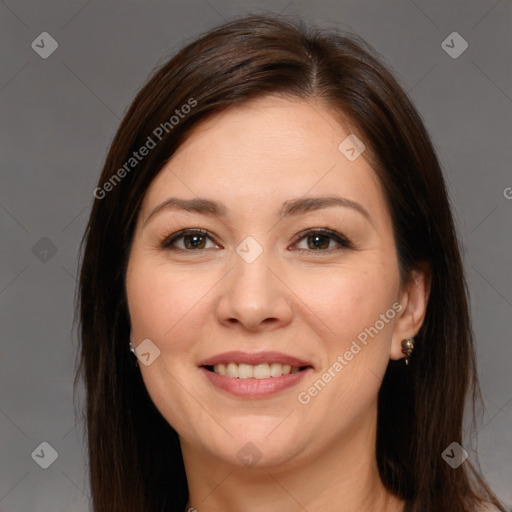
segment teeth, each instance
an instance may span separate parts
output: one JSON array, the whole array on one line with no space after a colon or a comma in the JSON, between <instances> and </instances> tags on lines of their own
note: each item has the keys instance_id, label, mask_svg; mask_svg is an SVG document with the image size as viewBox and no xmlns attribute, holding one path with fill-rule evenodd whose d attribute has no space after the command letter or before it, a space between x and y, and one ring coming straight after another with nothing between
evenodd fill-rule
<instances>
[{"instance_id":1,"label":"teeth","mask_svg":"<svg viewBox=\"0 0 512 512\"><path fill-rule=\"evenodd\" d=\"M214 368L215 373L217 373L221 375L225 375L227 374L226 365L224 364L217 364L219 365L215 365Z\"/></svg>"},{"instance_id":2,"label":"teeth","mask_svg":"<svg viewBox=\"0 0 512 512\"><path fill-rule=\"evenodd\" d=\"M282 365L278 363L272 363L270 366L270 373L271 377L277 377L281 375L282 375Z\"/></svg>"},{"instance_id":3,"label":"teeth","mask_svg":"<svg viewBox=\"0 0 512 512\"><path fill-rule=\"evenodd\" d=\"M283 375L298 373L300 368L296 367L292 368L290 365L283 365L279 363L266 363L255 365L230 363L228 364L218 364L213 367L214 372L220 375L228 376L234 378L246 379L250 378L265 379L272 377L279 377Z\"/></svg>"},{"instance_id":4,"label":"teeth","mask_svg":"<svg viewBox=\"0 0 512 512\"><path fill-rule=\"evenodd\" d=\"M271 375L270 365L268 363L264 363L253 367L253 377L257 379L262 379L269 378Z\"/></svg>"},{"instance_id":5,"label":"teeth","mask_svg":"<svg viewBox=\"0 0 512 512\"><path fill-rule=\"evenodd\" d=\"M241 379L252 378L254 373L253 371L254 367L250 365L244 364L239 364L238 367L238 377Z\"/></svg>"},{"instance_id":6,"label":"teeth","mask_svg":"<svg viewBox=\"0 0 512 512\"><path fill-rule=\"evenodd\" d=\"M227 366L226 376L237 378L238 376L239 369L237 364L233 363L229 363Z\"/></svg>"}]
</instances>

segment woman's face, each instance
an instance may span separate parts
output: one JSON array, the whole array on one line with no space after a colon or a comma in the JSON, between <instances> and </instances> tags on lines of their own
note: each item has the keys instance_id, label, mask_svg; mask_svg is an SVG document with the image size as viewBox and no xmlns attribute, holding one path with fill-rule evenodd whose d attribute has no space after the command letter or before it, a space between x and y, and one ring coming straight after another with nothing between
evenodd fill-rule
<instances>
[{"instance_id":1,"label":"woman's face","mask_svg":"<svg viewBox=\"0 0 512 512\"><path fill-rule=\"evenodd\" d=\"M376 396L390 358L400 358L400 340L414 334L422 313L408 313L408 295L400 286L398 263L389 211L376 175L349 136L327 110L317 103L266 96L212 117L196 129L151 184L144 199L133 240L127 274L127 283L132 345L138 347L139 366L148 391L157 408L179 434L184 453L212 457L230 464L286 465L330 450L337 445L356 446L359 441L368 443L376 423Z\"/></svg>"}]
</instances>

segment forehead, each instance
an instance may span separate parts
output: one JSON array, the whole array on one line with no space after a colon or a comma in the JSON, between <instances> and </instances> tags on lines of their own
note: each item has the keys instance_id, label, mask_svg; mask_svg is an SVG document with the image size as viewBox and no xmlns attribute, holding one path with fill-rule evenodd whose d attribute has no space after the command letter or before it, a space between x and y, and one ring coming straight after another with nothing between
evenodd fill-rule
<instances>
[{"instance_id":1,"label":"forehead","mask_svg":"<svg viewBox=\"0 0 512 512\"><path fill-rule=\"evenodd\" d=\"M247 158L247 166L250 166L249 156L253 161L257 157L273 168L278 166L282 168L284 163L293 164L300 168L305 159L309 162L315 159L321 162L330 155L337 155L339 142L348 134L350 129L341 125L326 108L317 101L286 98L272 95L254 99L239 106L232 107L209 118L191 131L185 142L174 155L174 159L188 157L193 153L188 146L194 145L194 153L205 150L210 158L222 156L222 160L228 162L238 162Z\"/></svg>"},{"instance_id":2,"label":"forehead","mask_svg":"<svg viewBox=\"0 0 512 512\"><path fill-rule=\"evenodd\" d=\"M318 102L272 96L267 96L224 111L209 118L195 128L153 181L146 195L143 208L147 209L164 200L170 193L187 197L201 196L222 197L223 202L262 208L272 202L307 195L339 193L351 199L373 204L373 208L384 208L384 200L378 178L363 154L351 162L338 147L351 133L349 126L340 124L339 119Z\"/></svg>"}]
</instances>

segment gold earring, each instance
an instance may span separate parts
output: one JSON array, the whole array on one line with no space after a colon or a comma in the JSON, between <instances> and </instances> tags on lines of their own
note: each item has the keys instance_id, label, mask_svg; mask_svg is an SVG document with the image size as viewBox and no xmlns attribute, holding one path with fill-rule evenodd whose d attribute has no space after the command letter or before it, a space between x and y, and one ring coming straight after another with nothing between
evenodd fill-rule
<instances>
[{"instance_id":1,"label":"gold earring","mask_svg":"<svg viewBox=\"0 0 512 512\"><path fill-rule=\"evenodd\" d=\"M405 362L406 365L408 365L409 359L414 349L414 339L412 338L407 338L409 339L404 339L401 343L402 349L402 353L406 355Z\"/></svg>"}]
</instances>

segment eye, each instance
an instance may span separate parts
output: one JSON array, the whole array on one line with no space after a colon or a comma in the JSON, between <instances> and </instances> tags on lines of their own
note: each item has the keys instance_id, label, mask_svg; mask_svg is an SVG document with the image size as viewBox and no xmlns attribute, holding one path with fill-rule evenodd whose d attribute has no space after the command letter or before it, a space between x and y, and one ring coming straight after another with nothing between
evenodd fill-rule
<instances>
[{"instance_id":1,"label":"eye","mask_svg":"<svg viewBox=\"0 0 512 512\"><path fill-rule=\"evenodd\" d=\"M219 246L213 242L212 237L208 231L203 229L185 229L164 238L160 245L162 249L175 250L181 250L185 251L190 250L199 250L213 248L218 248ZM213 247L207 247L207 243L208 241L212 242Z\"/></svg>"},{"instance_id":2,"label":"eye","mask_svg":"<svg viewBox=\"0 0 512 512\"><path fill-rule=\"evenodd\" d=\"M345 236L335 231L325 228L316 228L302 232L295 237L295 250L321 252L331 252L336 250L336 243L340 248L353 249L353 244ZM206 230L197 228L195 229L184 229L165 237L160 244L162 249L180 251L194 251L221 247L214 241L214 237ZM305 247L299 247L298 242L305 243Z\"/></svg>"},{"instance_id":3,"label":"eye","mask_svg":"<svg viewBox=\"0 0 512 512\"><path fill-rule=\"evenodd\" d=\"M319 229L311 229L297 235L296 240L305 242L305 246L301 247L296 244L298 250L305 251L330 252L337 249L332 247L337 244L343 248L348 249L352 249L353 245L350 240L338 232L325 228Z\"/></svg>"}]
</instances>

